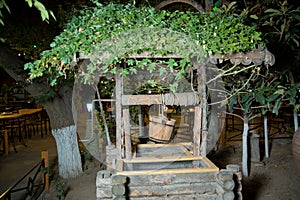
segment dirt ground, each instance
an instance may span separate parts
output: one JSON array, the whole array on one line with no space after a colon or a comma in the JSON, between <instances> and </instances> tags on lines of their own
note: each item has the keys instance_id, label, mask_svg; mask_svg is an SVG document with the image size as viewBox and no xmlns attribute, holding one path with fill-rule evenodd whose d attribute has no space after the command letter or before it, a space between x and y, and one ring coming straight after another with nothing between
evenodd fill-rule
<instances>
[{"instance_id":1,"label":"dirt ground","mask_svg":"<svg viewBox=\"0 0 300 200\"><path fill-rule=\"evenodd\" d=\"M85 169L83 174L80 177L73 179L64 180L58 177L57 178L57 174L52 178L54 178L51 182L50 190L43 193L39 199L46 200L55 200L59 199L64 200L96 200L96 175L99 170L103 169L99 163L95 162L90 162L85 165ZM57 171L57 168L55 167L54 171Z\"/></svg>"},{"instance_id":2,"label":"dirt ground","mask_svg":"<svg viewBox=\"0 0 300 200\"><path fill-rule=\"evenodd\" d=\"M250 175L247 177L243 177L243 189L242 191L244 200L296 200L300 199L300 174L295 165L291 150L292 138L286 139L278 139L271 141L270 158L262 158L262 163L265 165L259 165L251 164L250 171ZM97 171L101 169L101 165L99 163L87 161L83 175L75 179L65 180L61 180L54 176L51 185L50 191L44 193L40 199L49 200L59 199L59 195L63 200L81 200L86 199L91 200L96 199L95 184L96 175ZM228 164L237 164L241 166L241 145L236 145L234 146L229 146L210 153L208 157L221 169L224 168ZM61 187L64 189L62 193Z\"/></svg>"},{"instance_id":3,"label":"dirt ground","mask_svg":"<svg viewBox=\"0 0 300 200\"><path fill-rule=\"evenodd\" d=\"M26 140L27 147L17 144L18 154L11 150L8 156L0 155L0 187L2 191L21 177L40 159L40 151L47 149L49 152L51 186L50 190L43 193L39 199L46 200L96 200L96 189L95 182L97 172L103 168L101 164L94 161L86 161L84 167L84 173L79 177L75 179L65 180L60 179L57 174L57 157L55 143L53 137L49 134L41 139L38 135L32 138ZM249 177L243 177L242 187L243 199L248 200L300 200L300 172L297 171L291 150L292 138L276 139L270 141L270 158L262 157L262 162L265 164L261 166L251 165ZM242 149L239 143L233 146L229 146L210 153L208 157L213 163L221 169L224 169L227 164L237 164L241 166L241 153ZM12 199L19 200L17 197Z\"/></svg>"},{"instance_id":4,"label":"dirt ground","mask_svg":"<svg viewBox=\"0 0 300 200\"><path fill-rule=\"evenodd\" d=\"M296 200L300 199L300 171L296 168L291 149L292 139L288 138L289 139L277 139L273 140L270 146L270 157L268 158L263 157L262 160L263 165L251 164L250 171L250 175L247 177L243 177L242 187L243 199L246 200ZM236 145L235 147L228 147L212 154L211 159L218 167L223 168L228 164L237 164L241 166L242 149L240 145Z\"/></svg>"}]
</instances>

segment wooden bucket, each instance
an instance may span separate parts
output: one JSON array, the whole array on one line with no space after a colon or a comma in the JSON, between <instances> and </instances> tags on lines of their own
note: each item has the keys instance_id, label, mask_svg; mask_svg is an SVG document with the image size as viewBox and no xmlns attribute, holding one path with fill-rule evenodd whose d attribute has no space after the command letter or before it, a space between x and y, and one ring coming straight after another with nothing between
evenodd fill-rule
<instances>
[{"instance_id":1,"label":"wooden bucket","mask_svg":"<svg viewBox=\"0 0 300 200\"><path fill-rule=\"evenodd\" d=\"M169 119L163 116L151 116L150 114L149 119L149 139L159 142L169 142L171 138L174 127L176 120L172 119Z\"/></svg>"}]
</instances>

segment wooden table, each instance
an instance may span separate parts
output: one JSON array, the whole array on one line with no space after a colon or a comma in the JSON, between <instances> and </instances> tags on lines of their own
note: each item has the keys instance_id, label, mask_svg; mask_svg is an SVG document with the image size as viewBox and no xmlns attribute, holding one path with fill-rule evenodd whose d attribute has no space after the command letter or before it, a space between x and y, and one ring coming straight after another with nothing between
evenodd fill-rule
<instances>
[{"instance_id":1,"label":"wooden table","mask_svg":"<svg viewBox=\"0 0 300 200\"><path fill-rule=\"evenodd\" d=\"M16 150L14 140L14 134L13 130L15 129L19 129L19 140L22 144L26 146L25 142L24 142L21 130L23 127L25 131L25 136L27 136L27 126L30 124L27 124L29 118L42 112L42 108L36 108L34 109L21 109L16 112L11 112L1 113L0 116L0 125L2 125L3 129L6 130L7 134L10 134L10 139L12 142L15 152ZM5 142L4 149L8 149L8 142ZM10 132L8 131L10 128Z\"/></svg>"},{"instance_id":2,"label":"wooden table","mask_svg":"<svg viewBox=\"0 0 300 200\"><path fill-rule=\"evenodd\" d=\"M17 152L15 147L14 138L14 134L13 130L15 129L19 129L19 140L22 144L26 146L26 144L25 144L22 136L21 129L23 127L25 127L25 122L22 118L26 115L19 113L4 113L0 114L0 124L3 126L4 130L8 131L8 129L12 130L7 134L10 134L10 138L13 144L13 145L15 152ZM4 147L7 148L9 147Z\"/></svg>"},{"instance_id":3,"label":"wooden table","mask_svg":"<svg viewBox=\"0 0 300 200\"><path fill-rule=\"evenodd\" d=\"M19 109L18 112L19 114L28 115L32 115L42 112L43 108L38 108L30 109L27 108L23 109Z\"/></svg>"}]
</instances>

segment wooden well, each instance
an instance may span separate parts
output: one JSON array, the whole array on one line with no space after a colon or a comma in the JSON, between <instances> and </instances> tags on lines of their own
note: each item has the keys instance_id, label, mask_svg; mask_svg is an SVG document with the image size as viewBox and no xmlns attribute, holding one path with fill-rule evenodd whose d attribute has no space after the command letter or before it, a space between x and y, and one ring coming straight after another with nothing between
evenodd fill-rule
<instances>
[{"instance_id":1,"label":"wooden well","mask_svg":"<svg viewBox=\"0 0 300 200\"><path fill-rule=\"evenodd\" d=\"M125 159L121 160L117 173L119 175L124 175L129 176L131 175L168 174L199 173L208 172L218 172L219 170L210 160L205 157L196 157L190 152L191 144L139 144L136 149L132 159Z\"/></svg>"}]
</instances>

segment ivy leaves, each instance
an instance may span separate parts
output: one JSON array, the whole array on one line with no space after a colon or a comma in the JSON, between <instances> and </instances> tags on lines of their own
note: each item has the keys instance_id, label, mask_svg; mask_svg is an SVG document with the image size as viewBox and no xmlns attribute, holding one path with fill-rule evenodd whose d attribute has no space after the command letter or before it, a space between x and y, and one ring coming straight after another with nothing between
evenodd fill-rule
<instances>
[{"instance_id":1,"label":"ivy leaves","mask_svg":"<svg viewBox=\"0 0 300 200\"><path fill-rule=\"evenodd\" d=\"M74 59L74 55L79 53L84 55L95 54L106 51L110 55L108 58L101 60L101 65L104 72L116 72L115 65L123 61L131 53L140 53L146 51L155 54L165 55L171 52L178 52L185 58L199 56L197 52L201 48L201 56L205 56L209 54L229 54L233 52L239 52L248 50L262 45L260 35L255 29L244 25L242 19L238 16L233 16L218 12L207 14L203 14L192 12L181 12L177 11L172 13L164 10L155 12L154 8L148 7L137 8L133 5L111 4L106 5L98 4L94 7L80 10L79 14L73 17L71 21L67 24L63 32L54 39L50 46L51 50L46 51L41 54L41 58L31 64L27 64L25 68L31 70L30 74L32 79L42 76L46 76L48 80L72 78L76 72L76 68L71 64ZM121 33L133 32L135 35L129 36L124 40L113 40L119 38ZM154 31L146 33L142 31L138 32L130 31L145 28L153 28ZM154 30L173 30L171 31L182 34L173 34L170 38L167 31L162 33ZM104 49L98 45L103 44L103 41L114 41ZM128 71L121 72L124 76L129 73L136 73L132 66ZM191 37L196 42L192 45L184 46ZM149 70L154 70L154 65L150 65ZM55 81L51 83L60 83L60 81ZM95 63L98 67L100 63ZM189 63L186 60L182 62ZM78 61L78 56L75 61Z\"/></svg>"}]
</instances>

